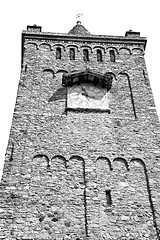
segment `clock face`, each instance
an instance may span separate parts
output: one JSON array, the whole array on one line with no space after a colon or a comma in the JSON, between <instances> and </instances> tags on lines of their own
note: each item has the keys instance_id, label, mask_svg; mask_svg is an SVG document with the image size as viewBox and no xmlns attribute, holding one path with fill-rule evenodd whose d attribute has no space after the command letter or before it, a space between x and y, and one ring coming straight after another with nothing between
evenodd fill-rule
<instances>
[{"instance_id":1,"label":"clock face","mask_svg":"<svg viewBox=\"0 0 160 240\"><path fill-rule=\"evenodd\" d=\"M95 86L91 84L83 84L85 83L78 85L71 86L73 87L68 87L68 97L67 102L68 107L73 108L77 108L100 109L109 109L108 102L107 90L99 86Z\"/></svg>"}]
</instances>

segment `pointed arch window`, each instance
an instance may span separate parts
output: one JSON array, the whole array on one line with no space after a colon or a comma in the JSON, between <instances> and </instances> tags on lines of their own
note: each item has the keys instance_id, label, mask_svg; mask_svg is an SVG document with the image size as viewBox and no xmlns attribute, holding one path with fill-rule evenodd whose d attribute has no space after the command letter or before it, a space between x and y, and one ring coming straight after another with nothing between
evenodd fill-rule
<instances>
[{"instance_id":1,"label":"pointed arch window","mask_svg":"<svg viewBox=\"0 0 160 240\"><path fill-rule=\"evenodd\" d=\"M111 62L115 62L115 51L114 50L110 50L110 60Z\"/></svg>"},{"instance_id":2,"label":"pointed arch window","mask_svg":"<svg viewBox=\"0 0 160 240\"><path fill-rule=\"evenodd\" d=\"M97 62L102 62L102 51L98 49L97 52Z\"/></svg>"},{"instance_id":3,"label":"pointed arch window","mask_svg":"<svg viewBox=\"0 0 160 240\"><path fill-rule=\"evenodd\" d=\"M75 60L75 49L74 48L70 48L69 53L70 60Z\"/></svg>"},{"instance_id":4,"label":"pointed arch window","mask_svg":"<svg viewBox=\"0 0 160 240\"><path fill-rule=\"evenodd\" d=\"M83 60L85 61L89 61L89 54L88 49L84 49L83 52Z\"/></svg>"},{"instance_id":5,"label":"pointed arch window","mask_svg":"<svg viewBox=\"0 0 160 240\"><path fill-rule=\"evenodd\" d=\"M62 48L58 47L56 49L56 59L61 59L61 49Z\"/></svg>"}]
</instances>

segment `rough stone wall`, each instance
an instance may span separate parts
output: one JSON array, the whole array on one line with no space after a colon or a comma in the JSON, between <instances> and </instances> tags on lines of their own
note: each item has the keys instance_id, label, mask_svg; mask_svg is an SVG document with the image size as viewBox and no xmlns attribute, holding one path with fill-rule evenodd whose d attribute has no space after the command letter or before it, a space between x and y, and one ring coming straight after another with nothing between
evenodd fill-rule
<instances>
[{"instance_id":1,"label":"rough stone wall","mask_svg":"<svg viewBox=\"0 0 160 240\"><path fill-rule=\"evenodd\" d=\"M1 187L0 195L0 239L7 239L110 239L114 240L125 239L153 240L158 238L158 226L160 222L159 190L160 182L159 174L160 170L159 158L160 158L159 123L148 78L143 52L143 46L114 44L112 45L92 43L56 41L26 40L24 58L11 130L7 151ZM109 93L111 113L75 112L65 111L67 90L62 84L62 76L64 71L71 72L77 70L84 70L88 68L103 73L110 72L114 77L113 85ZM103 63L96 62L96 49L102 49L103 57ZM55 50L58 45L62 50L62 60L55 60ZM69 47L75 47L76 60L69 60ZM89 49L89 62L83 62L83 48ZM109 49L115 49L116 62L110 62ZM106 190L110 191L112 203L107 202Z\"/></svg>"}]
</instances>

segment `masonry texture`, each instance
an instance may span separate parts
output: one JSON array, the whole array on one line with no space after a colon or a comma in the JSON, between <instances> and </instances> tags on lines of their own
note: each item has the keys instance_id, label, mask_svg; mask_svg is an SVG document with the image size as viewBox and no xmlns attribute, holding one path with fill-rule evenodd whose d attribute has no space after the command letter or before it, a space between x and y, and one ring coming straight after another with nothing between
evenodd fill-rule
<instances>
[{"instance_id":1,"label":"masonry texture","mask_svg":"<svg viewBox=\"0 0 160 240\"><path fill-rule=\"evenodd\" d=\"M28 240L39 239L47 240L51 239L58 240L69 239L80 240L84 239L95 240L99 239L114 240L155 240L160 239L160 148L160 128L146 67L144 56L146 42L146 38L140 36L139 32L128 31L124 36L111 36L93 35L78 21L76 26L67 34L49 33L41 32L41 27L35 26L28 26L26 31L22 32L22 67L12 124L5 159L5 164L0 189L0 239ZM108 90L109 108L104 111L97 109L69 108L67 101L69 88L66 84L64 76L72 76L76 73L82 80L82 72L91 73L96 76L104 76L108 75L112 77L112 82ZM70 49L74 49L75 59L70 61ZM89 60L84 60L84 52L88 53ZM96 57L100 53L102 59Z\"/></svg>"}]
</instances>

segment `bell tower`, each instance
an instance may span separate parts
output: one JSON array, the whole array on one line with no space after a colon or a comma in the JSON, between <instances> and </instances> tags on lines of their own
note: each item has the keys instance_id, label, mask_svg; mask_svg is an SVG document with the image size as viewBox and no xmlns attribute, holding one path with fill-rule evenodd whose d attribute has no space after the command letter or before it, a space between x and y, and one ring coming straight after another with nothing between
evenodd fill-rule
<instances>
[{"instance_id":1,"label":"bell tower","mask_svg":"<svg viewBox=\"0 0 160 240\"><path fill-rule=\"evenodd\" d=\"M79 22L67 33L54 33L42 32L42 27L35 25L27 27L27 31L22 32L22 64L17 96L5 159L3 174L0 186L0 239L16 240L61 240L68 239L81 240L85 239L92 240L126 240L130 239L149 240L155 240L160 239L159 231L160 223L160 127L153 98L144 57L147 39L136 32L130 30L123 36L93 35Z\"/></svg>"}]
</instances>

